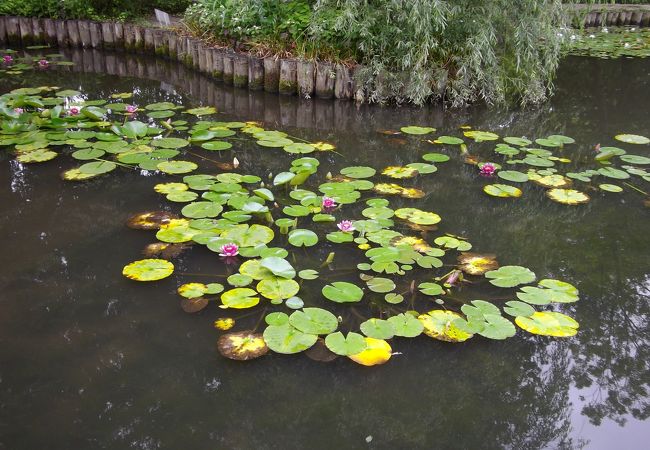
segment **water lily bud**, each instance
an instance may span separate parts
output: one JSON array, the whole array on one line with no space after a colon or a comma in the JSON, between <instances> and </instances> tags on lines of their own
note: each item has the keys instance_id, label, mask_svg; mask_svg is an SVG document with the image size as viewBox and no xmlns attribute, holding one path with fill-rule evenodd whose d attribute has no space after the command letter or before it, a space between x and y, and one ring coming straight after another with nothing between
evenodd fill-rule
<instances>
[{"instance_id":1,"label":"water lily bud","mask_svg":"<svg viewBox=\"0 0 650 450\"><path fill-rule=\"evenodd\" d=\"M332 178L332 174L333 173L329 172L326 174L326 179L330 179Z\"/></svg>"},{"instance_id":2,"label":"water lily bud","mask_svg":"<svg viewBox=\"0 0 650 450\"><path fill-rule=\"evenodd\" d=\"M236 157L234 158L233 159L233 164L234 168L237 168L239 165L239 161Z\"/></svg>"}]
</instances>

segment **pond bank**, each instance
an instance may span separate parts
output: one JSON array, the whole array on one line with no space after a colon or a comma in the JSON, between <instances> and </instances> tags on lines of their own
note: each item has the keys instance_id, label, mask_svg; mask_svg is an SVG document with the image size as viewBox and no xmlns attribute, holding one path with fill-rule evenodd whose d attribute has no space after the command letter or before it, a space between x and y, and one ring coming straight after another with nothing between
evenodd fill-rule
<instances>
[{"instance_id":1,"label":"pond bank","mask_svg":"<svg viewBox=\"0 0 650 450\"><path fill-rule=\"evenodd\" d=\"M63 20L2 16L0 20L0 44L5 43L12 46L50 45L62 48L73 47L113 50L122 50L133 53L150 54L178 61L227 85L288 95L299 95L304 98L342 99L364 101L362 89L356 89L353 77L353 69L342 64L284 59L272 56L263 58L244 53L237 53L229 49L211 47L203 41L183 34L177 29L155 28L117 22L96 22L88 20Z\"/></svg>"}]
</instances>

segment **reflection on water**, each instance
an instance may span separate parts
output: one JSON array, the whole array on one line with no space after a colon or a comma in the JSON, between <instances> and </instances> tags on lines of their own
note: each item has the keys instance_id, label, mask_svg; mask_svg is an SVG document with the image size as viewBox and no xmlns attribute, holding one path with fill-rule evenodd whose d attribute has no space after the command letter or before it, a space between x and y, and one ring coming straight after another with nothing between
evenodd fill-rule
<instances>
[{"instance_id":1,"label":"reflection on water","mask_svg":"<svg viewBox=\"0 0 650 450\"><path fill-rule=\"evenodd\" d=\"M502 263L526 265L541 277L567 279L581 290L581 301L566 308L582 325L576 338L556 340L522 334L502 343L478 339L454 346L423 337L395 343L399 353L385 367L368 369L340 359L325 366L300 356L273 355L245 364L224 360L213 351L217 335L211 323L220 313L216 307L194 317L181 313L175 289L183 277L143 286L121 278L120 271L154 236L124 228L123 220L135 211L177 207L161 200L151 187L164 176L143 177L127 171L81 184L63 183L57 175L74 164L65 156L39 166L20 166L0 153L0 228L4 237L0 263L0 449L43 448L504 448L598 448L639 446L648 437L649 395L650 287L648 225L649 213L633 190L617 195L590 191L592 202L574 209L550 203L536 186L525 186L522 199L511 202L484 197L474 169L454 158L433 175L419 177L411 184L427 192L425 207L442 215L441 231L467 235L479 252L497 252ZM132 90L139 105L160 101L215 105L226 120L258 120L306 139L332 141L342 155L321 155L322 166L334 171L350 164L398 165L416 161L432 146L382 135L376 131L412 124L436 126L442 134L458 134L458 126L468 124L505 135L540 137L555 133L573 136L579 144L569 149L572 168L590 163L595 144L610 145L617 132L650 134L646 105L650 103L650 60L599 61L574 58L566 61L557 81L558 93L550 104L528 111L460 110L358 107L349 102L311 101L226 88L173 64L135 57L74 50L75 72L26 74L24 80L3 80L2 91L23 85L55 84L101 97ZM243 143L236 152L243 172L260 174L276 173L288 166L289 155ZM178 272L225 273L211 253L193 249L178 260ZM304 258L315 265L333 249L327 243ZM462 300L489 294L469 285L457 293ZM471 153L489 155L491 144L471 144ZM317 300L320 283L307 284L305 297ZM345 267L349 260L339 246L334 268ZM411 204L405 199L390 199L393 208ZM255 326L255 315L241 321ZM205 171L212 169L209 162L199 161ZM232 152L213 158L228 161Z\"/></svg>"}]
</instances>

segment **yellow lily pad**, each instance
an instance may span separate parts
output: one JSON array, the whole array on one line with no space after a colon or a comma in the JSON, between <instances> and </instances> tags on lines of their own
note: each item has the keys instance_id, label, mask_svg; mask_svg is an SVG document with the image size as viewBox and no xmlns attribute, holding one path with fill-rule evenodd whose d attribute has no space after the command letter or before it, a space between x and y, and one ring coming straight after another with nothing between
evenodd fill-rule
<instances>
[{"instance_id":1,"label":"yellow lily pad","mask_svg":"<svg viewBox=\"0 0 650 450\"><path fill-rule=\"evenodd\" d=\"M154 281L166 278L172 274L174 270L174 265L169 261L161 259L145 259L133 262L124 267L122 272L124 276L130 279L138 281Z\"/></svg>"},{"instance_id":2,"label":"yellow lily pad","mask_svg":"<svg viewBox=\"0 0 650 450\"><path fill-rule=\"evenodd\" d=\"M269 349L261 334L257 333L252 333L247 330L242 332L228 333L221 336L217 342L217 348L220 354L225 357L233 360L244 361L260 357L268 353Z\"/></svg>"},{"instance_id":3,"label":"yellow lily pad","mask_svg":"<svg viewBox=\"0 0 650 450\"><path fill-rule=\"evenodd\" d=\"M453 324L453 321L463 317L454 311L440 310L434 310L418 316L418 320L424 325L424 333L429 336L436 339L448 342L462 342L474 336L462 330Z\"/></svg>"},{"instance_id":4,"label":"yellow lily pad","mask_svg":"<svg viewBox=\"0 0 650 450\"><path fill-rule=\"evenodd\" d=\"M521 328L530 333L541 335L559 337L567 337L574 336L577 332L579 325L577 321L570 317L561 313L546 311L544 312L535 312L529 317L519 316L515 318L515 323Z\"/></svg>"},{"instance_id":5,"label":"yellow lily pad","mask_svg":"<svg viewBox=\"0 0 650 450\"><path fill-rule=\"evenodd\" d=\"M366 366L380 365L385 363L392 357L392 349L388 342L382 339L378 339L367 337L365 337L366 345L366 349L358 354L347 356L356 363Z\"/></svg>"}]
</instances>

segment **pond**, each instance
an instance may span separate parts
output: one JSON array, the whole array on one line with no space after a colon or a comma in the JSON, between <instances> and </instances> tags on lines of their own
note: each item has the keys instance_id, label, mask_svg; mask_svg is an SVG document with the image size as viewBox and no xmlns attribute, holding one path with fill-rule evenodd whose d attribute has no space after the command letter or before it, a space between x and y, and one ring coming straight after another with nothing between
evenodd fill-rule
<instances>
[{"instance_id":1,"label":"pond","mask_svg":"<svg viewBox=\"0 0 650 450\"><path fill-rule=\"evenodd\" d=\"M434 172L408 180L381 180L419 188L425 195L419 200L390 196L390 208L417 207L441 215L437 230L423 233L428 241L446 232L469 239L473 252L496 254L500 264L526 266L541 279L561 279L579 288L580 301L556 307L581 323L575 337L557 338L529 334L518 328L515 337L495 341L478 336L460 344L427 338L390 340L395 353L385 366L364 367L343 356L325 364L304 356L272 353L247 363L223 358L215 349L220 332L212 323L219 317L237 317L234 330L263 329L265 313L292 310L268 304L244 311L220 310L215 302L196 315L182 311L177 288L187 282L222 282L238 269L199 245L174 258L176 273L156 283L138 283L121 276L124 265L142 258L142 248L155 241L155 232L128 229L124 222L135 213L159 209L180 213L183 203L171 203L153 189L155 184L181 181L179 176L119 169L86 182L63 181L60 173L80 164L66 154L41 164L20 164L5 152L0 152L0 229L3 235L0 316L0 448L380 448L632 448L650 438L649 417L650 212L645 195L621 183L625 180L643 192L650 188L641 177L576 184L592 198L588 203L572 206L552 202L539 185L514 183L524 191L520 198L494 198L482 192L485 184L504 182L480 176L476 165L467 164L458 147L430 143L420 136L382 133L411 125L435 127L434 136L462 136L464 126L508 136L568 135L577 141L563 149L567 172L599 167L593 159L597 145L622 147L637 155L650 156L648 145L629 145L613 140L620 133L649 135L650 61L637 59L603 60L573 57L564 60L556 81L557 93L549 103L530 110L397 108L291 98L224 87L178 66L144 58L76 51L65 56L77 63L74 70L25 71L21 76L1 75L0 95L18 87L53 86L81 91L89 99L107 99L113 94L134 92L129 102L143 107L154 102L171 102L189 107L216 106L218 121L256 121L267 130L281 130L298 139L331 143L337 151L308 154L320 160L319 181L349 166L388 167L420 162L425 153L441 152L451 157ZM258 175L276 194L279 204L288 198L283 186L273 188L269 175L286 171L298 156L243 140L232 140L233 150L208 152L195 145L183 158L198 164L198 173L217 173L236 156L239 173ZM365 285L355 267L363 254L354 244L336 245L324 239L315 247L292 249L294 267L318 269L321 278L306 282L300 294L306 305L326 307L320 289L335 280ZM498 302L515 299L513 290L504 291L470 277L446 300L451 308L481 298ZM387 305L374 300L370 306L327 305L357 325ZM465 140L470 154L503 164L493 153L494 143ZM333 212L337 220L362 218L363 202ZM597 189L600 182L623 186L620 194ZM313 224L320 236L335 229L335 223ZM122 67L123 76L109 75L113 67ZM331 265L321 265L335 251ZM428 309L440 308L431 300Z\"/></svg>"}]
</instances>

